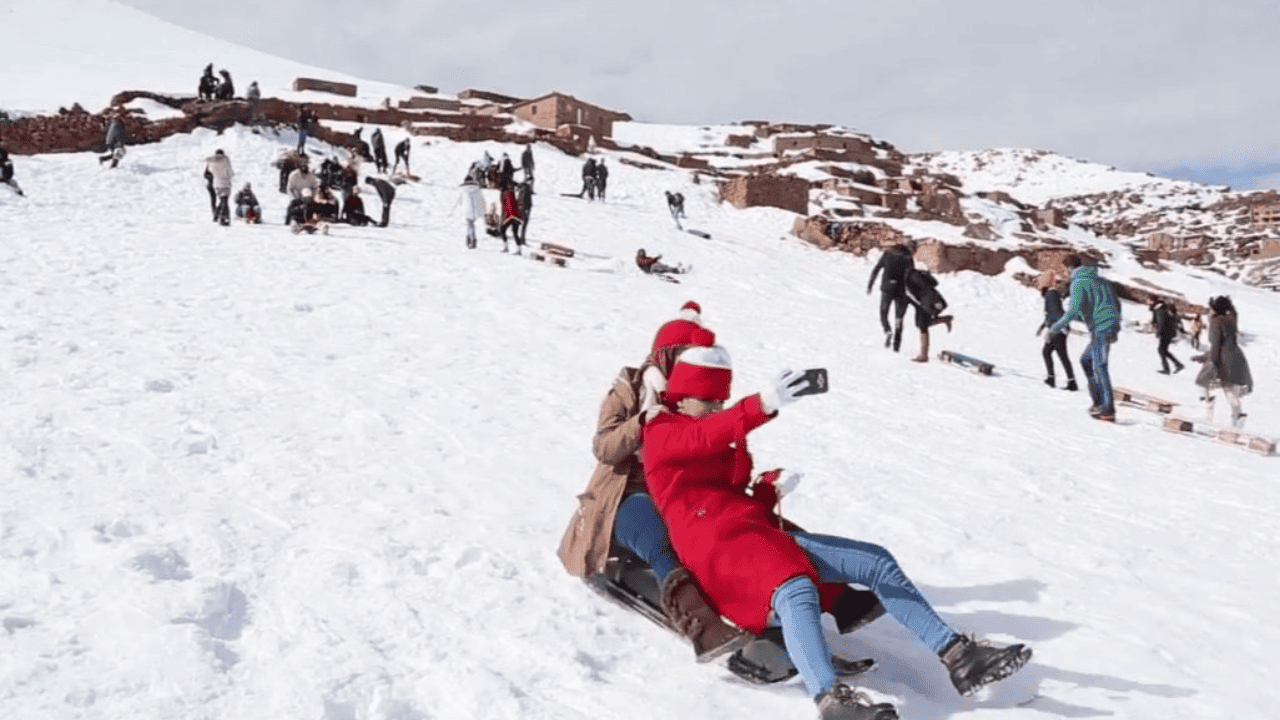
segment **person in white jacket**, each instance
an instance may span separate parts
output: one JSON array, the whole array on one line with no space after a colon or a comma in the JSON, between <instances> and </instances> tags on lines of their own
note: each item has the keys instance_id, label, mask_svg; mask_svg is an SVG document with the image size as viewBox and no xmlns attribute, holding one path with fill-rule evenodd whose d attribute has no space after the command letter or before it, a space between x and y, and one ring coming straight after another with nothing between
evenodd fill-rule
<instances>
[{"instance_id":1,"label":"person in white jacket","mask_svg":"<svg viewBox=\"0 0 1280 720\"><path fill-rule=\"evenodd\" d=\"M230 160L222 149L217 149L213 155L206 159L205 177L209 182L217 198L217 202L214 213L214 221L226 226L230 224L229 200L234 174Z\"/></svg>"},{"instance_id":2,"label":"person in white jacket","mask_svg":"<svg viewBox=\"0 0 1280 720\"><path fill-rule=\"evenodd\" d=\"M319 176L310 171L309 163L303 163L290 173L286 186L286 192L294 199L301 199L304 190L311 190L312 196L316 193L321 183Z\"/></svg>"},{"instance_id":3,"label":"person in white jacket","mask_svg":"<svg viewBox=\"0 0 1280 720\"><path fill-rule=\"evenodd\" d=\"M472 249L477 248L476 221L485 217L485 201L479 183L469 172L461 187L461 195L460 200L464 206L464 212L467 224L466 247Z\"/></svg>"}]
</instances>

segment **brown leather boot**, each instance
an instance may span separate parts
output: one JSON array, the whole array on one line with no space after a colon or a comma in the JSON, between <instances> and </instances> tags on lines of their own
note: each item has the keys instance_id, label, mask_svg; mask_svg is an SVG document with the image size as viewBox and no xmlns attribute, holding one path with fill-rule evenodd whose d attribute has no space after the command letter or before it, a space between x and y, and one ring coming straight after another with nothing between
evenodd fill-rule
<instances>
[{"instance_id":1,"label":"brown leather boot","mask_svg":"<svg viewBox=\"0 0 1280 720\"><path fill-rule=\"evenodd\" d=\"M928 362L930 339L927 331L921 331L920 348L920 354L912 359L913 361L923 363Z\"/></svg>"},{"instance_id":2,"label":"brown leather boot","mask_svg":"<svg viewBox=\"0 0 1280 720\"><path fill-rule=\"evenodd\" d=\"M664 611L680 631L691 641L698 663L705 663L725 654L734 652L744 646L753 636L748 632L725 623L720 616L707 602L689 570L679 566L666 577L662 589L662 603Z\"/></svg>"}]
</instances>

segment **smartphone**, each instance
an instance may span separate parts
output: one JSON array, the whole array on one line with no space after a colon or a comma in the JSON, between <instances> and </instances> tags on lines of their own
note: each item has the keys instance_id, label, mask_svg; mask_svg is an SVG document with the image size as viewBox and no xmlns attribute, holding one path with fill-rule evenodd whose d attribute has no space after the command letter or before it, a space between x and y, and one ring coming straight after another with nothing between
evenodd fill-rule
<instances>
[{"instance_id":1,"label":"smartphone","mask_svg":"<svg viewBox=\"0 0 1280 720\"><path fill-rule=\"evenodd\" d=\"M797 396L826 393L828 390L828 377L826 368L814 368L806 370L802 376L791 384L792 386L807 382L807 386L795 394Z\"/></svg>"}]
</instances>

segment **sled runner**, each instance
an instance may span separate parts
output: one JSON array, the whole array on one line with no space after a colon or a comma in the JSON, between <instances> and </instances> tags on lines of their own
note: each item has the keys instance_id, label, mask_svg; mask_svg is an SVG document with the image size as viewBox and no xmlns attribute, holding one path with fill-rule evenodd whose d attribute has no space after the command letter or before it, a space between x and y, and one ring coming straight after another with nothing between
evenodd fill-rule
<instances>
[{"instance_id":1,"label":"sled runner","mask_svg":"<svg viewBox=\"0 0 1280 720\"><path fill-rule=\"evenodd\" d=\"M979 373L989 376L993 374L994 364L952 351L946 350L942 350L939 354L939 360L964 367L968 367Z\"/></svg>"},{"instance_id":2,"label":"sled runner","mask_svg":"<svg viewBox=\"0 0 1280 720\"><path fill-rule=\"evenodd\" d=\"M609 558L604 574L583 577L584 582L595 592L614 603L638 613L655 624L680 635L661 607L661 592L653 572L639 559L627 555ZM736 676L753 684L769 684L785 681L799 674L786 651L780 628L771 625L764 633L728 658L727 667ZM883 607L876 601L859 614L853 611L840 632L852 632L884 614ZM869 671L876 666L872 659L849 660L833 656L832 660L838 674L847 677ZM857 597L856 602L862 602L867 598Z\"/></svg>"}]
</instances>

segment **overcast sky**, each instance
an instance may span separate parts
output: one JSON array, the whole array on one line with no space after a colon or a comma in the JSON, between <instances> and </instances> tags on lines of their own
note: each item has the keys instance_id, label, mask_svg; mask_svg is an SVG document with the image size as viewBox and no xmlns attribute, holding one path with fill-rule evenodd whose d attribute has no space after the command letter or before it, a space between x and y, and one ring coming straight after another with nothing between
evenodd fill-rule
<instances>
[{"instance_id":1,"label":"overcast sky","mask_svg":"<svg viewBox=\"0 0 1280 720\"><path fill-rule=\"evenodd\" d=\"M472 86L527 97L557 89L653 123L705 124L757 119L842 124L870 134L909 152L1015 147L1041 149L1128 169L1231 185L1236 188L1280 187L1280 97L1274 69L1280 66L1280 4L1272 0L1105 0L1038 4L1008 0L903 0L899 2L716 0L648 0L634 3L573 0L491 0L481 3L408 0L221 0L214 4L169 0L127 0L126 4L186 27L279 56L368 78L407 85L428 84L449 95ZM245 67L234 75L246 84L253 71Z\"/></svg>"}]
</instances>

